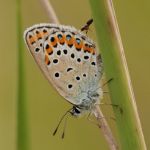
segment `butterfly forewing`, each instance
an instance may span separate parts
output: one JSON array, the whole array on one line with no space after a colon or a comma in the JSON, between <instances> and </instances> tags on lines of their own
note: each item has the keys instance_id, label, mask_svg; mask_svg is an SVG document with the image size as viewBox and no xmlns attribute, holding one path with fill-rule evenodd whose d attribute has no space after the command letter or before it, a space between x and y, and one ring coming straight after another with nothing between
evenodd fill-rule
<instances>
[{"instance_id":1,"label":"butterfly forewing","mask_svg":"<svg viewBox=\"0 0 150 150\"><path fill-rule=\"evenodd\" d=\"M32 27L26 30L24 35L26 43L34 58L37 63L49 81L63 97L73 104L77 105L81 103L80 99L85 91L85 94L89 89L94 87L95 89L98 87L98 83L100 79L102 74L102 70L99 70L103 67L98 67L101 63L101 58L97 56L96 51L95 44L86 36L75 28L69 26L65 26L52 24L40 24Z\"/></svg>"}]
</instances>

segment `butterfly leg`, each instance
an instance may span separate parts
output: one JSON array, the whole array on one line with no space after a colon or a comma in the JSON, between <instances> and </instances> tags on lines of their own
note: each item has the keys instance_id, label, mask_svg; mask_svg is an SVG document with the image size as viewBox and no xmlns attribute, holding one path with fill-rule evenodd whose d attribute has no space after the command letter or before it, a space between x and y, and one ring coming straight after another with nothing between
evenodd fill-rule
<instances>
[{"instance_id":1,"label":"butterfly leg","mask_svg":"<svg viewBox=\"0 0 150 150\"><path fill-rule=\"evenodd\" d=\"M89 121L100 128L101 128L101 125L90 118L91 114L90 112L87 118L88 120ZM116 119L113 117L99 117L96 119L105 119L103 118L107 119L105 118L111 119L115 121Z\"/></svg>"},{"instance_id":2,"label":"butterfly leg","mask_svg":"<svg viewBox=\"0 0 150 150\"><path fill-rule=\"evenodd\" d=\"M118 108L120 106L116 104L112 104L110 103L111 104L105 103L100 103L100 105L106 105L113 106L115 109L115 107ZM114 79L112 78L111 78L105 82L102 86L103 87L109 83ZM104 91L104 93L110 93L108 91Z\"/></svg>"},{"instance_id":3,"label":"butterfly leg","mask_svg":"<svg viewBox=\"0 0 150 150\"><path fill-rule=\"evenodd\" d=\"M102 105L113 106L111 107L115 108L119 110L121 114L123 113L123 109L118 105L117 104L105 103L101 103L98 105ZM114 121L116 119L112 117Z\"/></svg>"},{"instance_id":4,"label":"butterfly leg","mask_svg":"<svg viewBox=\"0 0 150 150\"><path fill-rule=\"evenodd\" d=\"M103 87L109 83L114 79L112 78L110 78L110 79L103 83L102 87Z\"/></svg>"},{"instance_id":5,"label":"butterfly leg","mask_svg":"<svg viewBox=\"0 0 150 150\"><path fill-rule=\"evenodd\" d=\"M90 118L92 114L92 112L90 112L87 117L88 121L89 121L93 124L99 127L100 129L101 127L101 125L97 122L94 120L93 120ZM100 119L104 118L103 116L102 118L98 118Z\"/></svg>"},{"instance_id":6,"label":"butterfly leg","mask_svg":"<svg viewBox=\"0 0 150 150\"><path fill-rule=\"evenodd\" d=\"M119 105L108 103L100 103L100 105L104 105L113 106L115 109L115 107L118 108L119 106Z\"/></svg>"}]
</instances>

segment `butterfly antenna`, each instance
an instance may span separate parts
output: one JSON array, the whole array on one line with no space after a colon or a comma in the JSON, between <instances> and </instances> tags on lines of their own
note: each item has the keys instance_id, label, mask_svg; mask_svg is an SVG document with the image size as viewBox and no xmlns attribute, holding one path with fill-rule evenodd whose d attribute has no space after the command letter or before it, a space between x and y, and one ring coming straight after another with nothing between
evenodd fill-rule
<instances>
[{"instance_id":1,"label":"butterfly antenna","mask_svg":"<svg viewBox=\"0 0 150 150\"><path fill-rule=\"evenodd\" d=\"M81 31L86 31L86 35L89 29L89 26L93 23L93 19L89 19L86 23L81 29Z\"/></svg>"},{"instance_id":2,"label":"butterfly antenna","mask_svg":"<svg viewBox=\"0 0 150 150\"><path fill-rule=\"evenodd\" d=\"M53 133L53 137L57 132L59 127L65 116L69 113L72 108L67 111L66 112L61 118L56 128Z\"/></svg>"},{"instance_id":3,"label":"butterfly antenna","mask_svg":"<svg viewBox=\"0 0 150 150\"><path fill-rule=\"evenodd\" d=\"M103 85L98 87L99 88L94 89L97 90L102 87L102 88L114 79L112 78L110 78L110 79L103 83ZM104 91L104 93L109 93L105 91Z\"/></svg>"},{"instance_id":4,"label":"butterfly antenna","mask_svg":"<svg viewBox=\"0 0 150 150\"><path fill-rule=\"evenodd\" d=\"M65 133L67 122L67 118L65 118L65 121L63 131L61 138L64 139Z\"/></svg>"}]
</instances>

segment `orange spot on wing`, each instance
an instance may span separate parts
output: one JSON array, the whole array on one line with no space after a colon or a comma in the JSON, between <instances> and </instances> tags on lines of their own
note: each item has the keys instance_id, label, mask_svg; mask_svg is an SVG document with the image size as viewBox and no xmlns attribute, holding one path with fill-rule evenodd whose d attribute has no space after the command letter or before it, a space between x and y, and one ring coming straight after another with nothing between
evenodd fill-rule
<instances>
[{"instance_id":1,"label":"orange spot on wing","mask_svg":"<svg viewBox=\"0 0 150 150\"><path fill-rule=\"evenodd\" d=\"M48 55L45 55L45 61L46 65L49 65L50 63L50 59L49 61Z\"/></svg>"},{"instance_id":2,"label":"orange spot on wing","mask_svg":"<svg viewBox=\"0 0 150 150\"><path fill-rule=\"evenodd\" d=\"M34 37L29 38L28 41L30 44L34 44L36 40L37 39L33 36Z\"/></svg>"},{"instance_id":3,"label":"orange spot on wing","mask_svg":"<svg viewBox=\"0 0 150 150\"><path fill-rule=\"evenodd\" d=\"M54 37L54 41L51 41L51 44L54 48L56 46L58 41L57 37Z\"/></svg>"},{"instance_id":4,"label":"orange spot on wing","mask_svg":"<svg viewBox=\"0 0 150 150\"><path fill-rule=\"evenodd\" d=\"M65 43L65 36L63 34L61 39L58 38L58 42L61 44Z\"/></svg>"},{"instance_id":5,"label":"orange spot on wing","mask_svg":"<svg viewBox=\"0 0 150 150\"><path fill-rule=\"evenodd\" d=\"M47 54L49 55L53 53L53 50L51 46L49 46L46 50ZM50 45L50 44L49 43L49 45Z\"/></svg>"},{"instance_id":6,"label":"orange spot on wing","mask_svg":"<svg viewBox=\"0 0 150 150\"><path fill-rule=\"evenodd\" d=\"M37 39L41 39L43 36L43 32L40 32L36 34L37 38Z\"/></svg>"},{"instance_id":7,"label":"orange spot on wing","mask_svg":"<svg viewBox=\"0 0 150 150\"><path fill-rule=\"evenodd\" d=\"M87 46L85 45L87 44L84 44L83 49L85 52L89 52L90 53L89 47Z\"/></svg>"},{"instance_id":8,"label":"orange spot on wing","mask_svg":"<svg viewBox=\"0 0 150 150\"><path fill-rule=\"evenodd\" d=\"M74 38L72 37L68 40L66 40L66 43L69 45L73 45L74 41Z\"/></svg>"},{"instance_id":9,"label":"orange spot on wing","mask_svg":"<svg viewBox=\"0 0 150 150\"><path fill-rule=\"evenodd\" d=\"M76 41L75 39L75 47L77 50L81 50L83 46L83 41L81 41L79 45Z\"/></svg>"},{"instance_id":10,"label":"orange spot on wing","mask_svg":"<svg viewBox=\"0 0 150 150\"><path fill-rule=\"evenodd\" d=\"M45 30L45 31L40 32L42 33L42 37L44 37L48 36L48 31Z\"/></svg>"},{"instance_id":11,"label":"orange spot on wing","mask_svg":"<svg viewBox=\"0 0 150 150\"><path fill-rule=\"evenodd\" d=\"M47 30L43 30L42 34L43 32L43 35L48 34L48 31Z\"/></svg>"},{"instance_id":12,"label":"orange spot on wing","mask_svg":"<svg viewBox=\"0 0 150 150\"><path fill-rule=\"evenodd\" d=\"M94 53L95 52L93 48L90 46L86 44L84 44L83 49L85 52Z\"/></svg>"},{"instance_id":13,"label":"orange spot on wing","mask_svg":"<svg viewBox=\"0 0 150 150\"><path fill-rule=\"evenodd\" d=\"M94 56L96 52L95 49L92 48L92 53Z\"/></svg>"}]
</instances>

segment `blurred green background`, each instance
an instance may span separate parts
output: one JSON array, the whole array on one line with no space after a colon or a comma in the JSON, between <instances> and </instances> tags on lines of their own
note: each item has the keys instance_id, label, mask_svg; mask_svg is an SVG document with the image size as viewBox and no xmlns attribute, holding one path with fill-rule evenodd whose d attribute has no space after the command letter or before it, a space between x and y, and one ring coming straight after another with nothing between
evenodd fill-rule
<instances>
[{"instance_id":1,"label":"blurred green background","mask_svg":"<svg viewBox=\"0 0 150 150\"><path fill-rule=\"evenodd\" d=\"M26 47L24 47L25 68L24 72L25 76L26 98L28 118L29 138L31 146L31 150L66 149L78 150L83 149L108 150L108 147L102 135L96 127L84 118L79 119L69 118L68 121L65 140L61 140L60 136L62 132L62 126L57 134L54 138L52 134L61 116L71 106L65 101L57 93L49 84L33 60ZM150 121L149 117L150 109L149 110L150 102L150 34L150 1L146 0L141 1L139 0L134 1L127 0L125 1L115 0L114 3L125 52L128 65L132 81L139 113L145 138L148 150L150 147ZM17 48L16 21L16 1L10 0L5 1L1 0L0 3L0 19L1 17L0 39L0 87L0 150L16 150L16 112L17 104L16 106L17 88L17 65L18 61L17 58L18 52ZM54 8L62 24L71 25L80 28L91 16L90 8L88 0L75 0L77 1L69 0L51 0ZM31 25L49 21L47 16L40 3L38 0L22 0L22 16L23 30ZM107 117L111 117L113 115L110 106L103 106L103 109ZM88 35L96 41L96 35L93 26ZM116 136L115 127L115 122L111 120L108 120L115 134ZM103 101L107 102L110 97L106 94Z\"/></svg>"}]
</instances>

